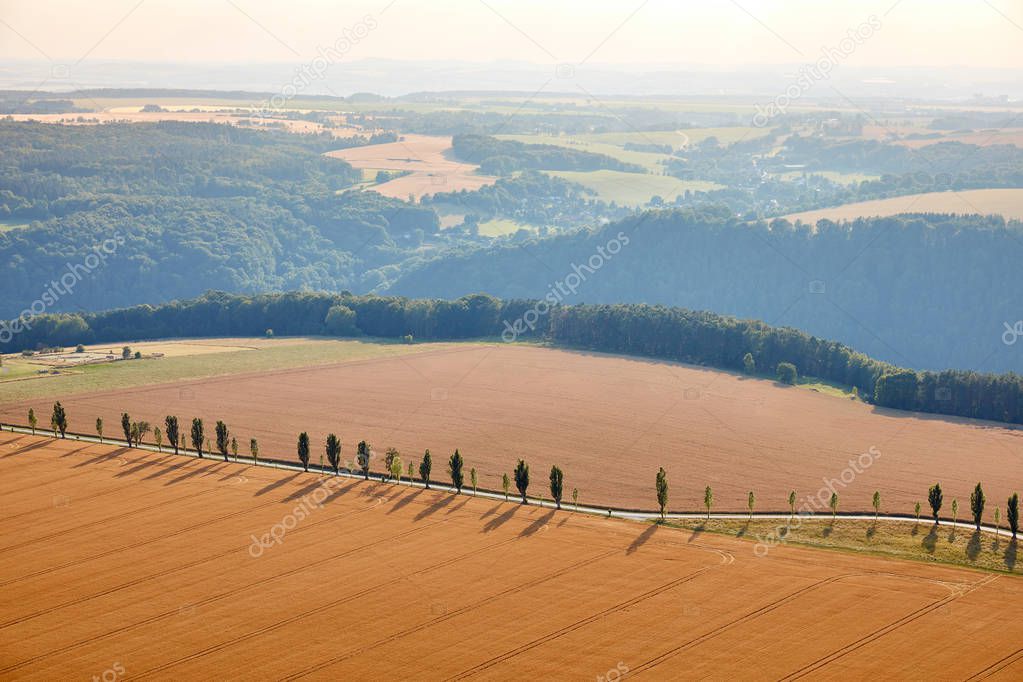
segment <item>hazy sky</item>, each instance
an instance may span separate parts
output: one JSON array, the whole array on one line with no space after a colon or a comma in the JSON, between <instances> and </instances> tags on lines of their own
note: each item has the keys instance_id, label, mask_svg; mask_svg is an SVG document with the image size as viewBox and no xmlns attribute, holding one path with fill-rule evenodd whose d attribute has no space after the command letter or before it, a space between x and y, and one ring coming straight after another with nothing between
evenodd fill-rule
<instances>
[{"instance_id":1,"label":"hazy sky","mask_svg":"<svg viewBox=\"0 0 1023 682\"><path fill-rule=\"evenodd\" d=\"M319 46L332 45L341 37L359 32L344 58L447 59L475 61L512 60L542 63L641 63L721 65L799 63L815 60L823 46L835 46L851 30L875 15L881 27L845 61L852 65L952 65L1019 68L1023 63L1023 0L646 0L274 0L99 0L90 2L58 0L0 0L0 59L43 59L59 63L106 60L263 62L302 61L312 58Z\"/></svg>"}]
</instances>

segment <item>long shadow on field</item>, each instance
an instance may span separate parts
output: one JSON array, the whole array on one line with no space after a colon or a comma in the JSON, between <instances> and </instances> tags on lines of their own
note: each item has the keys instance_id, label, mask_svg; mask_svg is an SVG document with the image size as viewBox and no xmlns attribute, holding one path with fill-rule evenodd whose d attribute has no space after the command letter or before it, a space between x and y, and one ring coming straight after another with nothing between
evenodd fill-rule
<instances>
[{"instance_id":1,"label":"long shadow on field","mask_svg":"<svg viewBox=\"0 0 1023 682\"><path fill-rule=\"evenodd\" d=\"M938 525L934 524L927 536L925 536L922 542L922 545L929 554L933 554L936 547Z\"/></svg>"},{"instance_id":2,"label":"long shadow on field","mask_svg":"<svg viewBox=\"0 0 1023 682\"><path fill-rule=\"evenodd\" d=\"M452 506L446 510L445 514L450 514L459 510L466 506L469 501L469 497L465 497L462 501L456 505Z\"/></svg>"},{"instance_id":3,"label":"long shadow on field","mask_svg":"<svg viewBox=\"0 0 1023 682\"><path fill-rule=\"evenodd\" d=\"M494 530L510 520L521 506L518 504L512 504L510 505L505 505L509 507L503 514L496 516L486 523L483 528L483 532L489 532ZM501 507L500 503L497 507Z\"/></svg>"},{"instance_id":4,"label":"long shadow on field","mask_svg":"<svg viewBox=\"0 0 1023 682\"><path fill-rule=\"evenodd\" d=\"M704 524L694 526L693 531L687 542L691 543L695 540L698 539L703 532L705 528Z\"/></svg>"},{"instance_id":5,"label":"long shadow on field","mask_svg":"<svg viewBox=\"0 0 1023 682\"><path fill-rule=\"evenodd\" d=\"M115 459L131 451L131 448L124 447L120 447L109 453L103 453L74 465L74 468L79 468L88 466L94 464Z\"/></svg>"},{"instance_id":6,"label":"long shadow on field","mask_svg":"<svg viewBox=\"0 0 1023 682\"><path fill-rule=\"evenodd\" d=\"M1004 561L1007 567L1010 571L1013 570L1017 559L1017 541L1014 537L1008 544L1007 548L1004 555Z\"/></svg>"},{"instance_id":7,"label":"long shadow on field","mask_svg":"<svg viewBox=\"0 0 1023 682\"><path fill-rule=\"evenodd\" d=\"M321 481L319 477L315 477L313 481L303 487L296 490L291 493L282 500L284 502L288 502L303 498L304 497L323 485L323 481Z\"/></svg>"},{"instance_id":8,"label":"long shadow on field","mask_svg":"<svg viewBox=\"0 0 1023 682\"><path fill-rule=\"evenodd\" d=\"M421 494L423 490L416 489L395 502L388 511L387 514L391 514L399 510L409 504Z\"/></svg>"},{"instance_id":9,"label":"long shadow on field","mask_svg":"<svg viewBox=\"0 0 1023 682\"><path fill-rule=\"evenodd\" d=\"M981 532L976 529L968 542L966 550L968 558L972 561L976 560L980 553L982 548L981 543Z\"/></svg>"},{"instance_id":10,"label":"long shadow on field","mask_svg":"<svg viewBox=\"0 0 1023 682\"><path fill-rule=\"evenodd\" d=\"M546 514L537 519L531 524L520 532L519 537L528 537L538 532L553 519L556 511L552 510Z\"/></svg>"},{"instance_id":11,"label":"long shadow on field","mask_svg":"<svg viewBox=\"0 0 1023 682\"><path fill-rule=\"evenodd\" d=\"M634 553L652 537L656 533L658 526L655 524L650 524L649 527L636 537L626 550L626 554L630 555Z\"/></svg>"},{"instance_id":12,"label":"long shadow on field","mask_svg":"<svg viewBox=\"0 0 1023 682\"><path fill-rule=\"evenodd\" d=\"M12 452L5 454L4 458L15 456L24 453L44 447L49 444L49 441L39 441L39 442L28 445L17 449Z\"/></svg>"},{"instance_id":13,"label":"long shadow on field","mask_svg":"<svg viewBox=\"0 0 1023 682\"><path fill-rule=\"evenodd\" d=\"M295 472L290 476L282 478L272 482L255 493L255 496L260 496L268 493L292 481L299 476L299 472Z\"/></svg>"},{"instance_id":14,"label":"long shadow on field","mask_svg":"<svg viewBox=\"0 0 1023 682\"><path fill-rule=\"evenodd\" d=\"M426 507L417 514L414 520L419 521L442 509L454 501L454 495L442 494L440 498L430 506Z\"/></svg>"},{"instance_id":15,"label":"long shadow on field","mask_svg":"<svg viewBox=\"0 0 1023 682\"><path fill-rule=\"evenodd\" d=\"M157 478L186 467L189 460L182 460L177 462L172 462L167 466L161 466L161 468L149 474L140 480L149 480ZM161 462L161 464L165 464L168 462Z\"/></svg>"},{"instance_id":16,"label":"long shadow on field","mask_svg":"<svg viewBox=\"0 0 1023 682\"><path fill-rule=\"evenodd\" d=\"M166 459L155 460L149 459L145 459L130 468L123 469L116 474L115 477L124 477L129 476L139 471L165 463Z\"/></svg>"},{"instance_id":17,"label":"long shadow on field","mask_svg":"<svg viewBox=\"0 0 1023 682\"><path fill-rule=\"evenodd\" d=\"M203 468L198 467L189 470L177 477L166 482L164 485L169 486L173 485L193 477L207 473L215 469L215 465L208 465Z\"/></svg>"}]
</instances>

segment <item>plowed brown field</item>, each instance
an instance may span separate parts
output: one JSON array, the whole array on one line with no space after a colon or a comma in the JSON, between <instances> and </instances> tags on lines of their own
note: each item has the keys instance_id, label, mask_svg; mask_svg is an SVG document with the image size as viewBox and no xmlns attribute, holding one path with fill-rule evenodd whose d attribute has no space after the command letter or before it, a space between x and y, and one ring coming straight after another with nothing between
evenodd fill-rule
<instances>
[{"instance_id":1,"label":"plowed brown field","mask_svg":"<svg viewBox=\"0 0 1023 682\"><path fill-rule=\"evenodd\" d=\"M800 500L820 499L809 507L827 511L827 479L839 493L841 511L870 511L873 490L882 492L883 513L909 513L936 480L944 486L946 514L954 497L966 511L970 493L978 480L984 483L991 511L1023 484L1023 430L988 423L877 409L863 403L716 371L670 363L520 346L476 345L330 366L230 376L68 397L64 402L73 430L90 434L97 415L104 418L107 435L119 436L121 411L159 426L166 414L178 415L186 435L193 415L204 418L209 436L217 419L225 420L245 452L250 437L259 438L262 456L295 459L297 433L308 430L313 443L312 460L317 464L327 432L337 432L343 443L343 459L354 460L356 443L364 438L374 446L373 470L381 472L384 449L398 447L406 463L431 448L435 479L446 479L446 460L456 447L480 474L480 486L498 490L502 472L511 472L519 456L531 463L535 491L543 490L552 463L564 469L566 497L578 487L581 502L654 510L654 478L659 465L667 468L671 489L670 510L702 510L704 485L713 486L716 511L745 510L748 490L755 491L760 511L786 511L788 492L796 489ZM29 405L47 425L52 399L0 407L0 419L25 425Z\"/></svg>"},{"instance_id":2,"label":"plowed brown field","mask_svg":"<svg viewBox=\"0 0 1023 682\"><path fill-rule=\"evenodd\" d=\"M781 546L758 559L751 542L378 483L338 479L4 433L0 440L0 678L61 679L96 676L105 679L581 679L623 672L648 679L791 679L806 676L849 679L965 679L974 675L1017 680L1023 673L1023 620L1012 616L1023 604L1023 583L1015 577ZM252 538L277 531L281 543L255 544Z\"/></svg>"}]
</instances>

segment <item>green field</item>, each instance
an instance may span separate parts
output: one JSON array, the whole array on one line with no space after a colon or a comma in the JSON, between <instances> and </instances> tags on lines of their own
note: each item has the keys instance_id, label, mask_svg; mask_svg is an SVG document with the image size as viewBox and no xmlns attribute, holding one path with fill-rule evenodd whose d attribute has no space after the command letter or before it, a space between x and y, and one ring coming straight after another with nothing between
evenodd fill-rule
<instances>
[{"instance_id":1,"label":"green field","mask_svg":"<svg viewBox=\"0 0 1023 682\"><path fill-rule=\"evenodd\" d=\"M770 128L740 127L721 127L719 128L694 128L665 131L643 131L590 134L576 136L580 140L617 146L621 146L627 143L669 145L676 149L685 144L693 144L701 142L711 137L716 137L721 144L730 144L743 140L755 139L766 135L770 132Z\"/></svg>"},{"instance_id":2,"label":"green field","mask_svg":"<svg viewBox=\"0 0 1023 682\"><path fill-rule=\"evenodd\" d=\"M349 340L318 338L278 339L279 343L263 348L97 364L62 370L59 375L36 375L40 367L16 356L4 356L4 373L0 373L3 404L38 398L55 397L78 393L130 387L214 376L318 365L449 348L453 344L431 343L409 345L387 340Z\"/></svg>"},{"instance_id":3,"label":"green field","mask_svg":"<svg viewBox=\"0 0 1023 682\"><path fill-rule=\"evenodd\" d=\"M566 171L547 171L550 175L568 180L582 185L595 191L601 199L629 206L640 206L648 203L653 196L657 195L670 202L687 190L696 191L709 191L723 187L713 182L684 180L668 176L604 170L590 172Z\"/></svg>"},{"instance_id":4,"label":"green field","mask_svg":"<svg viewBox=\"0 0 1023 682\"><path fill-rule=\"evenodd\" d=\"M772 551L770 542L763 542L767 537L781 540L780 544L797 545L933 563L944 563L996 571L1020 573L1023 567L1016 562L1016 543L1006 538L995 538L991 532L975 533L972 529L937 526L924 517L919 523L903 522L842 519L840 515L833 524L829 516L801 520L797 517L790 528L784 519L754 519L748 523L743 519L688 520L684 522L669 521L665 525L692 531L694 536L707 532L749 539L751 554L757 542L768 552Z\"/></svg>"},{"instance_id":5,"label":"green field","mask_svg":"<svg viewBox=\"0 0 1023 682\"><path fill-rule=\"evenodd\" d=\"M794 180L802 177L806 175L814 175L821 176L833 182L841 184L857 184L864 181L878 180L882 176L859 173L850 173L834 171L815 171L811 173L806 173L802 171L792 171L783 173L774 174L774 177L785 180Z\"/></svg>"},{"instance_id":6,"label":"green field","mask_svg":"<svg viewBox=\"0 0 1023 682\"><path fill-rule=\"evenodd\" d=\"M525 229L531 232L535 232L537 227L508 219L492 219L479 224L479 234L484 236L495 237L513 234L521 229Z\"/></svg>"},{"instance_id":7,"label":"green field","mask_svg":"<svg viewBox=\"0 0 1023 682\"><path fill-rule=\"evenodd\" d=\"M631 151L624 149L618 145L584 139L585 136L555 136L533 135L498 135L499 139L518 141L527 144L544 144L568 148L591 153L606 155L626 163L638 165L652 172L659 173L664 170L663 162L669 155L656 153ZM680 136L679 143L683 140Z\"/></svg>"}]
</instances>

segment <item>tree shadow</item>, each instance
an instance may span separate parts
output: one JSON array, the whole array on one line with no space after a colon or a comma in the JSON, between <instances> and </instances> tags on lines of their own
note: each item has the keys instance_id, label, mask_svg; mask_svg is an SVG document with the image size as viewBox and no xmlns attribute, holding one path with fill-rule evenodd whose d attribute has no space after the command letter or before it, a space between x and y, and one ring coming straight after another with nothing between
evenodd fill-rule
<instances>
[{"instance_id":1,"label":"tree shadow","mask_svg":"<svg viewBox=\"0 0 1023 682\"><path fill-rule=\"evenodd\" d=\"M268 493L290 482L299 476L299 472L292 473L292 475L273 481L266 486L255 493L255 496L260 496Z\"/></svg>"},{"instance_id":2,"label":"tree shadow","mask_svg":"<svg viewBox=\"0 0 1023 682\"><path fill-rule=\"evenodd\" d=\"M872 539L876 535L877 529L876 523L874 523L867 527L865 534L866 539Z\"/></svg>"},{"instance_id":3,"label":"tree shadow","mask_svg":"<svg viewBox=\"0 0 1023 682\"><path fill-rule=\"evenodd\" d=\"M650 524L648 528L638 535L626 549L626 555L630 555L634 553L654 535L658 528L657 524Z\"/></svg>"},{"instance_id":4,"label":"tree shadow","mask_svg":"<svg viewBox=\"0 0 1023 682\"><path fill-rule=\"evenodd\" d=\"M283 498L282 502L288 502L300 499L304 497L323 485L323 483L317 476L312 482L292 492Z\"/></svg>"},{"instance_id":5,"label":"tree shadow","mask_svg":"<svg viewBox=\"0 0 1023 682\"><path fill-rule=\"evenodd\" d=\"M460 510L467 505L470 499L467 495L462 500L462 501L457 504L452 506L446 510L445 514L450 514L459 510Z\"/></svg>"},{"instance_id":6,"label":"tree shadow","mask_svg":"<svg viewBox=\"0 0 1023 682\"><path fill-rule=\"evenodd\" d=\"M36 442L17 449L2 456L5 458L11 457L37 449L45 447L51 442L47 439Z\"/></svg>"},{"instance_id":7,"label":"tree shadow","mask_svg":"<svg viewBox=\"0 0 1023 682\"><path fill-rule=\"evenodd\" d=\"M151 480L160 477L177 470L187 467L188 461L182 461L168 466L164 466L142 478L141 480Z\"/></svg>"},{"instance_id":8,"label":"tree shadow","mask_svg":"<svg viewBox=\"0 0 1023 682\"><path fill-rule=\"evenodd\" d=\"M155 460L145 459L131 467L121 469L114 477L125 477L148 468L162 464L162 460Z\"/></svg>"},{"instance_id":9,"label":"tree shadow","mask_svg":"<svg viewBox=\"0 0 1023 682\"><path fill-rule=\"evenodd\" d=\"M746 535L749 529L750 523L748 519L743 526L736 532L736 537L742 537Z\"/></svg>"},{"instance_id":10,"label":"tree shadow","mask_svg":"<svg viewBox=\"0 0 1023 682\"><path fill-rule=\"evenodd\" d=\"M690 536L687 542L690 543L699 538L705 530L705 524L702 522L693 527L693 531Z\"/></svg>"},{"instance_id":11,"label":"tree shadow","mask_svg":"<svg viewBox=\"0 0 1023 682\"><path fill-rule=\"evenodd\" d=\"M422 490L414 490L407 494L403 497L396 501L388 511L387 514L391 514L401 509L409 504L422 493Z\"/></svg>"},{"instance_id":12,"label":"tree shadow","mask_svg":"<svg viewBox=\"0 0 1023 682\"><path fill-rule=\"evenodd\" d=\"M414 520L419 521L436 512L450 504L454 501L454 495L446 494L441 493L437 501L422 510L415 516Z\"/></svg>"},{"instance_id":13,"label":"tree shadow","mask_svg":"<svg viewBox=\"0 0 1023 682\"><path fill-rule=\"evenodd\" d=\"M503 514L496 516L486 523L483 529L483 532L489 532L499 527L511 519L514 515L522 506L517 504L512 504Z\"/></svg>"},{"instance_id":14,"label":"tree shadow","mask_svg":"<svg viewBox=\"0 0 1023 682\"><path fill-rule=\"evenodd\" d=\"M915 523L912 528L911 531L911 535L915 537L919 534L919 523Z\"/></svg>"},{"instance_id":15,"label":"tree shadow","mask_svg":"<svg viewBox=\"0 0 1023 682\"><path fill-rule=\"evenodd\" d=\"M831 536L834 531L834 521L832 521L826 525L822 529L822 535L826 538Z\"/></svg>"},{"instance_id":16,"label":"tree shadow","mask_svg":"<svg viewBox=\"0 0 1023 682\"><path fill-rule=\"evenodd\" d=\"M923 548L931 555L935 552L937 540L937 533L938 525L934 524L928 534L923 538L922 543Z\"/></svg>"},{"instance_id":17,"label":"tree shadow","mask_svg":"<svg viewBox=\"0 0 1023 682\"><path fill-rule=\"evenodd\" d=\"M1003 558L1006 565L1009 570L1012 571L1016 563L1017 555L1017 542L1016 538L1012 538L1008 544Z\"/></svg>"},{"instance_id":18,"label":"tree shadow","mask_svg":"<svg viewBox=\"0 0 1023 682\"><path fill-rule=\"evenodd\" d=\"M948 538L948 542L950 543L954 543L956 539L956 533L957 527L953 526L949 534Z\"/></svg>"},{"instance_id":19,"label":"tree shadow","mask_svg":"<svg viewBox=\"0 0 1023 682\"><path fill-rule=\"evenodd\" d=\"M555 510L551 510L534 521L520 532L519 537L528 537L538 532L542 528L548 524L551 519L555 516Z\"/></svg>"},{"instance_id":20,"label":"tree shadow","mask_svg":"<svg viewBox=\"0 0 1023 682\"><path fill-rule=\"evenodd\" d=\"M997 533L991 546L991 552L995 553L999 552L1001 547L1001 536Z\"/></svg>"},{"instance_id":21,"label":"tree shadow","mask_svg":"<svg viewBox=\"0 0 1023 682\"><path fill-rule=\"evenodd\" d=\"M115 459L131 451L131 449L126 447L120 447L109 453L101 453L91 458L74 465L74 468L80 468L88 466L92 464L98 463ZM33 449L30 445L27 449Z\"/></svg>"},{"instance_id":22,"label":"tree shadow","mask_svg":"<svg viewBox=\"0 0 1023 682\"><path fill-rule=\"evenodd\" d=\"M975 561L979 555L982 549L981 540L981 534L980 530L975 530L967 544L966 551L968 557L971 561Z\"/></svg>"},{"instance_id":23,"label":"tree shadow","mask_svg":"<svg viewBox=\"0 0 1023 682\"><path fill-rule=\"evenodd\" d=\"M179 476L166 482L164 485L169 486L173 485L193 477L207 473L215 469L215 465L208 465L201 468L198 466L191 468L187 471Z\"/></svg>"}]
</instances>

